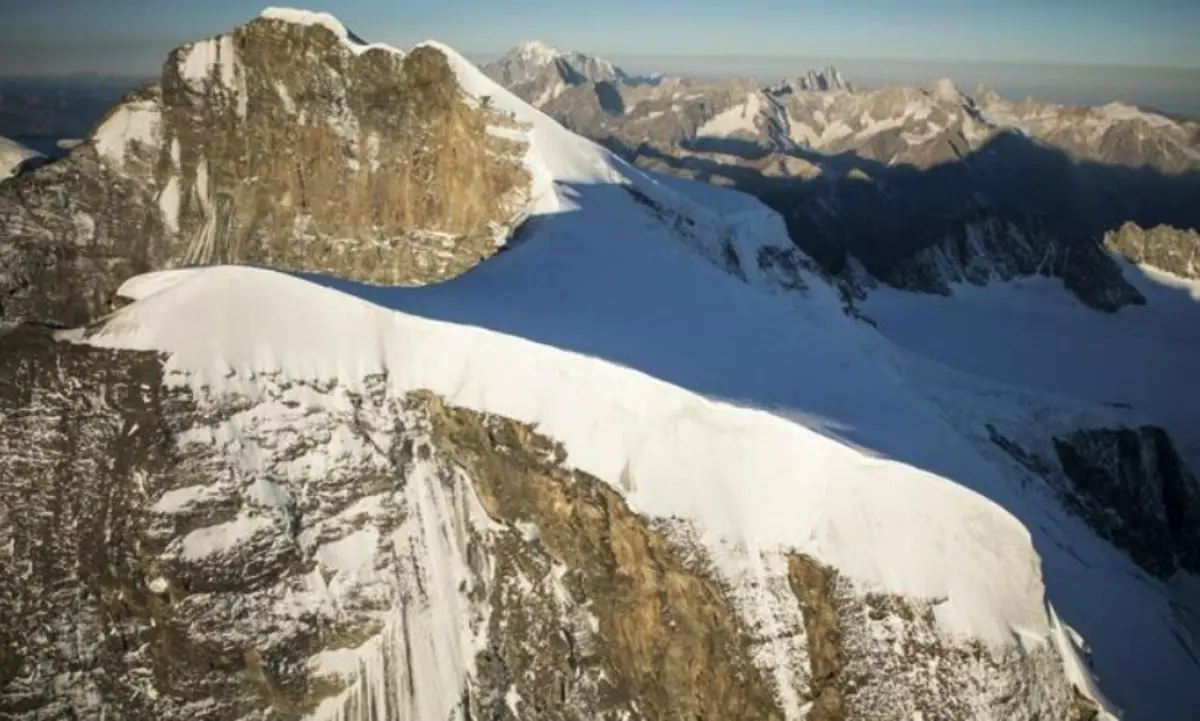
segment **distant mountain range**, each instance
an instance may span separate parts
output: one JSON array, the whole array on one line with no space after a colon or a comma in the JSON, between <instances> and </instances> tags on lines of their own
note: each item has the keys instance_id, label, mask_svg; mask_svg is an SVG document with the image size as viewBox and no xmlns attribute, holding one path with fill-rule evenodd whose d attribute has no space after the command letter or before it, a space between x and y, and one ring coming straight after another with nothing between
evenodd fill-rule
<instances>
[{"instance_id":1,"label":"distant mountain range","mask_svg":"<svg viewBox=\"0 0 1200 721\"><path fill-rule=\"evenodd\" d=\"M757 195L787 218L796 242L835 275L853 258L878 279L916 289L947 293L949 279L978 277L980 267L991 267L1003 277L1041 271L1063 277L1085 303L1108 309L1139 302L1137 294L1124 285L1102 249L1105 233L1131 221L1143 226L1198 227L1200 216L1200 124L1116 103L1095 107L1066 106L1032 100L1008 101L983 86L967 94L945 77L921 87L893 86L859 91L832 66L766 85L747 80L697 81L681 77L659 77L653 85L626 82L627 75L607 62L571 52L513 53L483 69L502 83L515 57L522 57L522 82L509 84L513 91L577 132L601 142L642 167L737 188ZM981 246L965 246L953 255L955 268L915 273L913 259L969 230L1037 238L1028 258L971 257ZM571 67L606 69L592 79L582 72L557 72L564 57ZM1035 260L1041 257L1076 258L1067 266ZM996 220L985 229L976 225L983 218Z\"/></svg>"}]
</instances>

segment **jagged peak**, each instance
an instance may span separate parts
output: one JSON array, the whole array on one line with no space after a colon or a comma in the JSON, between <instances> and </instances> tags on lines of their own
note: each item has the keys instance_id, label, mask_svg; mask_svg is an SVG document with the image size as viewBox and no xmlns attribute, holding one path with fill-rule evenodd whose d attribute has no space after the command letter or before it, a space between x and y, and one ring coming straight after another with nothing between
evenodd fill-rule
<instances>
[{"instance_id":1,"label":"jagged peak","mask_svg":"<svg viewBox=\"0 0 1200 721\"><path fill-rule=\"evenodd\" d=\"M813 91L836 91L840 90L851 91L855 89L852 83L846 79L833 64L826 64L825 66L808 70L805 74L785 78L774 85L773 89L786 92Z\"/></svg>"}]
</instances>

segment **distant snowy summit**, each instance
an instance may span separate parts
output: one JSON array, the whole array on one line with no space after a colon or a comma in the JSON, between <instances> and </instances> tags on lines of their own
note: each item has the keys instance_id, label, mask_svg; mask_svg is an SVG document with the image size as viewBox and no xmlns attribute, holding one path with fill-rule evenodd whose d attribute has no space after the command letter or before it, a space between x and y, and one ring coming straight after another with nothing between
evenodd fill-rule
<instances>
[{"instance_id":1,"label":"distant snowy summit","mask_svg":"<svg viewBox=\"0 0 1200 721\"><path fill-rule=\"evenodd\" d=\"M767 89L777 94L786 94L796 92L853 91L857 88L846 79L838 69L832 65L827 65L822 68L809 70L806 74L785 78Z\"/></svg>"},{"instance_id":2,"label":"distant snowy summit","mask_svg":"<svg viewBox=\"0 0 1200 721\"><path fill-rule=\"evenodd\" d=\"M587 83L622 82L630 76L609 61L577 52L565 52L539 40L532 40L517 45L502 57L482 67L485 74L526 99L537 100L541 104L553 98L567 88Z\"/></svg>"}]
</instances>

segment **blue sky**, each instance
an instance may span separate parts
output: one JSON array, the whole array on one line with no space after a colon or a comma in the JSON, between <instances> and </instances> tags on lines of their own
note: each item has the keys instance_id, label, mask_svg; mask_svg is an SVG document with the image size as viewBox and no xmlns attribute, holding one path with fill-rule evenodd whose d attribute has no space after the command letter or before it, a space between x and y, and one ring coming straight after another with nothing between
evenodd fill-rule
<instances>
[{"instance_id":1,"label":"blue sky","mask_svg":"<svg viewBox=\"0 0 1200 721\"><path fill-rule=\"evenodd\" d=\"M1200 68L1200 2L1185 0L593 0L569 0L327 0L307 7L332 11L363 36L404 46L434 36L469 54L491 54L532 36L565 47L606 55L787 56L814 58L887 58L943 61L958 60ZM263 4L241 0L0 0L0 72L5 74L74 71L149 72L157 66L165 50L187 39L214 33L254 16Z\"/></svg>"}]
</instances>

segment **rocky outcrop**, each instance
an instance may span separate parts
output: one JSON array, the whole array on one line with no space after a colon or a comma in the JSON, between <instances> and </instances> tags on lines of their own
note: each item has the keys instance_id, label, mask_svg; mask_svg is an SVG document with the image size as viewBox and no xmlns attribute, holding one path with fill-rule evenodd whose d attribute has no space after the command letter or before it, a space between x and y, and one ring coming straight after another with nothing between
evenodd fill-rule
<instances>
[{"instance_id":1,"label":"rocky outcrop","mask_svg":"<svg viewBox=\"0 0 1200 721\"><path fill-rule=\"evenodd\" d=\"M954 284L962 283L983 286L990 282L1037 276L1058 278L1081 302L1097 310L1113 312L1125 306L1145 304L1145 297L1123 277L1121 270L1101 248L1084 240L1073 242L1055 233L1040 219L1029 215L981 210L967 217L946 224L929 245L893 264L868 266L875 276L898 288L950 295Z\"/></svg>"},{"instance_id":2,"label":"rocky outcrop","mask_svg":"<svg viewBox=\"0 0 1200 721\"><path fill-rule=\"evenodd\" d=\"M788 561L788 581L802 608L812 676L811 697L806 718L810 721L840 721L893 718L960 719L982 711L988 718L1090 721L1097 710L1093 703L1078 696L1060 679L1047 686L1045 681L1058 675L1061 660L1050 646L999 651L975 642L955 640L938 631L935 615L940 599L913 600L884 594L858 592L835 570L803 554L793 554Z\"/></svg>"},{"instance_id":3,"label":"rocky outcrop","mask_svg":"<svg viewBox=\"0 0 1200 721\"><path fill-rule=\"evenodd\" d=\"M1137 563L1151 572L1165 578L1180 570L1200 572L1200 483L1183 462L1166 432L1154 425L1135 428L1087 429L1054 440L1058 461L1073 490L1067 501L1101 535L1128 552Z\"/></svg>"},{"instance_id":4,"label":"rocky outcrop","mask_svg":"<svg viewBox=\"0 0 1200 721\"><path fill-rule=\"evenodd\" d=\"M128 94L70 157L0 188L3 270L0 276L0 309L7 320L29 317L74 324L102 312L117 284L135 272L183 265L235 262L317 272L388 284L421 284L454 276L496 251L525 200L529 181L520 161L524 146L487 129L512 122L488 109L468 104L441 52L423 46L406 55L387 48L356 45L326 26L259 18L225 35L177 49L165 62L159 82Z\"/></svg>"},{"instance_id":5,"label":"rocky outcrop","mask_svg":"<svg viewBox=\"0 0 1200 721\"><path fill-rule=\"evenodd\" d=\"M1188 279L1200 279L1200 234L1195 230L1183 230L1164 225L1144 229L1133 223L1126 223L1117 230L1106 233L1104 241L1106 247L1134 263L1144 265Z\"/></svg>"},{"instance_id":6,"label":"rocky outcrop","mask_svg":"<svg viewBox=\"0 0 1200 721\"><path fill-rule=\"evenodd\" d=\"M1039 449L1019 443L993 425L987 425L989 440L1032 475L1045 481L1067 508L1088 524L1100 536L1127 553L1133 561L1152 574L1167 579L1178 571L1196 572L1200 566L1200 483L1181 457L1167 431L1152 425L1125 427L1086 427L1049 437L1045 448Z\"/></svg>"},{"instance_id":7,"label":"rocky outcrop","mask_svg":"<svg viewBox=\"0 0 1200 721\"><path fill-rule=\"evenodd\" d=\"M959 719L966 710L985 719L1083 718L1051 644L997 649L948 638L936 629L936 600L873 596L808 556L780 558L778 578L745 579L723 576L696 529L638 515L624 502L619 486L568 468L563 448L522 423L446 405L427 392L393 395L386 376L367 378L359 388L268 375L234 379L225 391L190 389L184 377L166 376L156 354L105 350L55 340L44 330L24 326L8 334L0 351L0 590L0 709L12 718L153 719L640 718L891 719L898 709L930 719Z\"/></svg>"}]
</instances>

